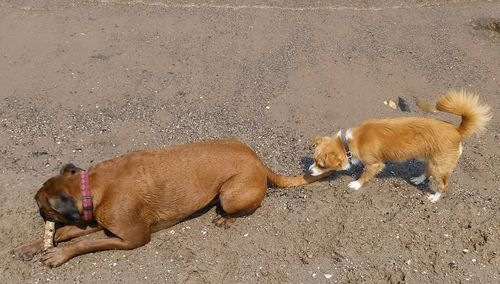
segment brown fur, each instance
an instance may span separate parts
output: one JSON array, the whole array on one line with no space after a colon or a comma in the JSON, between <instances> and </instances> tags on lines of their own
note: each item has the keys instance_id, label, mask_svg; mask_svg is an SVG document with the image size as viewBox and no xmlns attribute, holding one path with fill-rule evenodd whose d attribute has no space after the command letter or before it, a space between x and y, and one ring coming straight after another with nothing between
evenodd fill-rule
<instances>
[{"instance_id":1,"label":"brown fur","mask_svg":"<svg viewBox=\"0 0 500 284\"><path fill-rule=\"evenodd\" d=\"M77 255L101 250L116 249L133 249L149 242L151 232L169 227L183 220L208 205L218 196L224 216L216 218L216 224L225 225L230 218L251 213L259 207L266 193L268 180L278 186L287 187L303 185L321 178L308 175L293 177L280 176L265 166L252 149L236 140L219 140L177 146L156 150L150 150L135 152L97 164L89 169L90 185L94 206L94 214L97 226L89 227L78 218L82 212L82 206L79 169L71 165L65 167L61 174L48 180L36 194L36 200L39 206L41 215L46 219L64 223L66 226L57 229L55 235L56 243L104 229L112 233L113 237L94 240L85 239L65 245L48 249L41 258L47 266L58 266ZM41 242L38 240L19 248L14 252L23 259L40 251Z\"/></svg>"},{"instance_id":2,"label":"brown fur","mask_svg":"<svg viewBox=\"0 0 500 284\"><path fill-rule=\"evenodd\" d=\"M437 110L462 116L462 121L458 126L444 121L429 118L417 117L381 119L371 119L352 129L352 137L348 142L353 158L363 162L365 169L358 181L358 188L367 182L384 168L384 161L402 161L414 158L426 160L426 177L433 177L439 184L436 192L443 193L448 185L448 177L456 165L461 153L461 142L473 133L484 130L485 125L492 117L489 106L479 103L479 96L463 91L449 91L439 99L436 106ZM331 137L319 137L313 141L315 167L320 172L336 171L349 168L349 163L341 139L339 135ZM355 184L351 183L350 187L357 189Z\"/></svg>"}]
</instances>

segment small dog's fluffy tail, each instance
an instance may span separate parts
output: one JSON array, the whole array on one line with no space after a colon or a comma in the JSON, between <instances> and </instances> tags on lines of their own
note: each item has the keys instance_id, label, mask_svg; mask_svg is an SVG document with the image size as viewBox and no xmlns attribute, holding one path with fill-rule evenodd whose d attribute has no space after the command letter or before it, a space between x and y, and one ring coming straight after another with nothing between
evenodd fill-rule
<instances>
[{"instance_id":1,"label":"small dog's fluffy tail","mask_svg":"<svg viewBox=\"0 0 500 284\"><path fill-rule=\"evenodd\" d=\"M313 176L309 174L297 176L282 176L276 173L268 167L266 165L267 173L268 181L269 181L276 186L281 187L291 187L303 185L311 183L316 181L326 176L326 174L317 176Z\"/></svg>"},{"instance_id":2,"label":"small dog's fluffy tail","mask_svg":"<svg viewBox=\"0 0 500 284\"><path fill-rule=\"evenodd\" d=\"M440 111L454 114L462 117L462 120L457 129L463 140L472 134L472 133L484 131L488 121L492 119L492 114L488 105L484 104L479 101L479 96L470 92L463 90L460 91L450 90L446 94L439 98L436 105L436 109Z\"/></svg>"}]
</instances>

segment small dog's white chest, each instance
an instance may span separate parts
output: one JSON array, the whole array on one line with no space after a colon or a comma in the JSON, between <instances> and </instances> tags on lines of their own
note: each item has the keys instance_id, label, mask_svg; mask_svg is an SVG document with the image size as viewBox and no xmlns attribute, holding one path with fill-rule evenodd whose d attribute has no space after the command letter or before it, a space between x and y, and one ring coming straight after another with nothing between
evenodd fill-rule
<instances>
[{"instance_id":1,"label":"small dog's white chest","mask_svg":"<svg viewBox=\"0 0 500 284\"><path fill-rule=\"evenodd\" d=\"M360 164L362 162L360 160L353 157L351 159L351 164L356 165Z\"/></svg>"}]
</instances>

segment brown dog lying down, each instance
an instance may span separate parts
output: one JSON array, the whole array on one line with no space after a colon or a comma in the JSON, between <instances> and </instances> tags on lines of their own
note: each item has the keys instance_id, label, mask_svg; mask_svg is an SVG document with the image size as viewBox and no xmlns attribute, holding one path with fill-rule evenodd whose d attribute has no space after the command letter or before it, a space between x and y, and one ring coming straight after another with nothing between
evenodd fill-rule
<instances>
[{"instance_id":1,"label":"brown dog lying down","mask_svg":"<svg viewBox=\"0 0 500 284\"><path fill-rule=\"evenodd\" d=\"M252 149L237 140L218 140L182 145L155 150L133 152L95 165L84 171L72 165L66 165L59 175L51 178L42 185L35 197L41 214L44 219L65 224L56 230L54 239L57 243L105 229L114 236L94 240L86 239L47 249L42 256L42 262L51 267L59 266L75 256L96 251L114 249L133 249L150 242L151 233L171 226L183 220L218 198L224 216L217 216L213 223L224 226L231 218L251 213L259 207L266 194L268 181L280 187L287 187L303 185L317 180L322 177L304 176L286 177L276 174L263 163ZM14 252L20 258L30 259L35 254L41 252L43 243L41 239L17 248ZM89 205L82 205L85 185L89 187L94 210L88 209ZM84 220L84 213L90 213L92 220ZM88 181L84 181L83 174L88 177ZM96 226L87 226L93 222Z\"/></svg>"},{"instance_id":2,"label":"brown dog lying down","mask_svg":"<svg viewBox=\"0 0 500 284\"><path fill-rule=\"evenodd\" d=\"M436 106L437 110L461 116L462 120L458 126L441 120L419 117L412 117L385 119L372 119L365 122L358 127L349 129L344 134L340 131L334 137L322 137L316 138L313 144L314 152L314 163L309 170L314 175L321 175L330 171L349 170L351 163L363 162L365 168L359 180L349 183L349 187L355 190L359 189L384 168L384 161L402 161L414 158L424 160L426 164L426 174L412 179L415 184L423 183L429 177L433 177L439 184L436 192L428 197L433 202L438 201L442 192L444 192L448 184L448 178L455 166L462 152L462 141L475 132L483 130L486 124L492 117L488 106L479 102L478 96L464 91L450 91L439 99Z\"/></svg>"}]
</instances>

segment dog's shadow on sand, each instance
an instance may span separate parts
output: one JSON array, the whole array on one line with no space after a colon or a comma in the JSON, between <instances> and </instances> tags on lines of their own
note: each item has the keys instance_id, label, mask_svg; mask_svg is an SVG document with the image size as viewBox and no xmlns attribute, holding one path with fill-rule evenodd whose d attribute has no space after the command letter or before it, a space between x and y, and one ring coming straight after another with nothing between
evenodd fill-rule
<instances>
[{"instance_id":1,"label":"dog's shadow on sand","mask_svg":"<svg viewBox=\"0 0 500 284\"><path fill-rule=\"evenodd\" d=\"M400 178L412 186L425 193L434 193L429 184L429 182L425 182L419 185L415 185L410 179L417 176L419 176L425 172L425 165L423 162L416 160L409 160L401 163L395 163L387 162L383 171L374 178L382 178L395 177ZM348 176L355 180L359 178L363 171L364 167L361 163L357 165L353 165L349 171L338 171L332 172L326 177L321 180L326 181L334 181L342 176ZM208 205L194 213L183 221L190 220L204 215L210 211L215 207L216 215L224 215L217 195ZM300 163L304 173L308 173L309 168L314 162L311 157L302 157ZM268 185L272 188L275 186Z\"/></svg>"},{"instance_id":2,"label":"dog's shadow on sand","mask_svg":"<svg viewBox=\"0 0 500 284\"><path fill-rule=\"evenodd\" d=\"M383 171L374 178L384 178L395 177L400 178L412 186L423 192L431 194L435 192L431 188L429 181L427 181L419 185L415 185L411 180L411 178L422 175L425 171L425 165L423 162L416 160L410 160L400 163L395 163L387 162ZM357 165L353 165L349 171L338 171L332 172L326 177L321 180L326 181L334 181L343 176L348 176L355 180L359 178L363 171L364 167L361 163ZM205 207L199 210L184 220L185 221L199 217L209 212L215 207L216 213L219 214L223 214L218 197L217 197ZM309 168L314 162L311 157L302 157L300 163L304 173L308 173ZM272 189L275 186L270 185Z\"/></svg>"},{"instance_id":3,"label":"dog's shadow on sand","mask_svg":"<svg viewBox=\"0 0 500 284\"><path fill-rule=\"evenodd\" d=\"M422 175L425 171L425 164L421 161L412 159L401 163L386 162L384 170L374 178L383 178L396 177L400 178L412 186L425 193L433 194L434 192L431 187L429 179L422 184L416 185L410 180L413 178ZM341 176L349 176L356 180L360 177L364 169L362 163L357 165L353 165L348 171L337 171L333 172L322 180L334 181ZM310 157L302 157L300 162L304 172L307 173L310 166L315 161Z\"/></svg>"}]
</instances>

